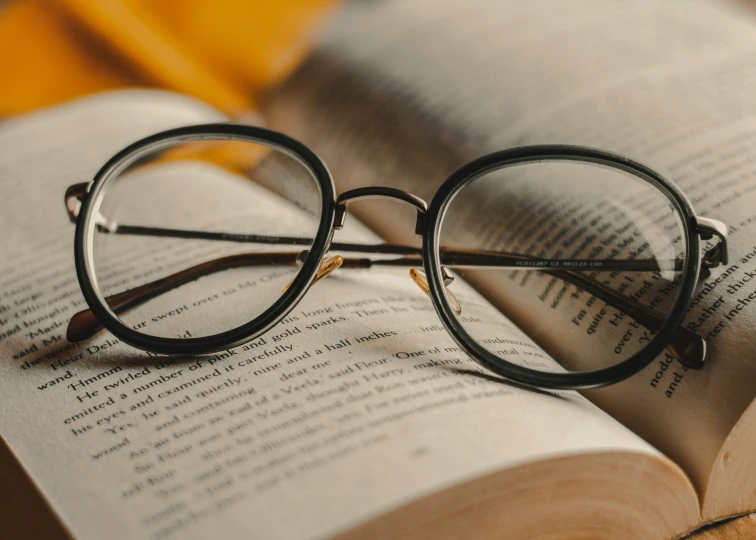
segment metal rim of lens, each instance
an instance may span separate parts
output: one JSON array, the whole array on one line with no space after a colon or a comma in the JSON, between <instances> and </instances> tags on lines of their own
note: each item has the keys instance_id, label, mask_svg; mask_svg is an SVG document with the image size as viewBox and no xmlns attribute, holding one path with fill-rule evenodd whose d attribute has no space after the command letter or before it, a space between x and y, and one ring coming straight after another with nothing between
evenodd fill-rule
<instances>
[{"instance_id":1,"label":"metal rim of lens","mask_svg":"<svg viewBox=\"0 0 756 540\"><path fill-rule=\"evenodd\" d=\"M690 303L700 269L700 240L691 226L695 213L689 201L673 183L647 167L626 157L594 148L564 145L536 145L509 149L483 156L465 165L453 173L440 188L430 204L423 244L423 258L435 310L454 339L477 363L508 380L533 387L564 390L593 388L616 383L633 375L652 362L664 349L675 331L682 323ZM455 195L470 182L492 171L515 165L542 162L552 162L560 160L593 164L627 172L659 189L672 203L681 221L685 250L684 265L677 297L663 326L644 348L623 361L608 367L590 371L566 373L547 373L519 366L493 354L477 343L458 321L443 292L444 288L438 251L444 214Z\"/></svg>"},{"instance_id":2,"label":"metal rim of lens","mask_svg":"<svg viewBox=\"0 0 756 540\"><path fill-rule=\"evenodd\" d=\"M313 280L330 243L335 215L335 190L332 178L325 164L305 145L283 134L262 128L235 124L205 124L167 130L142 139L123 149L109 160L96 174L81 208L81 212L76 227L74 247L77 276L86 303L104 326L120 340L142 350L165 354L199 354L213 352L240 345L264 333L288 314L303 297ZM92 245L94 229L93 217L103 197L108 182L141 156L174 142L192 142L201 140L235 140L265 145L283 152L296 159L309 170L318 186L321 198L321 216L309 255L290 286L273 305L248 323L215 335L196 338L164 338L141 333L125 325L106 303L93 277Z\"/></svg>"}]
</instances>

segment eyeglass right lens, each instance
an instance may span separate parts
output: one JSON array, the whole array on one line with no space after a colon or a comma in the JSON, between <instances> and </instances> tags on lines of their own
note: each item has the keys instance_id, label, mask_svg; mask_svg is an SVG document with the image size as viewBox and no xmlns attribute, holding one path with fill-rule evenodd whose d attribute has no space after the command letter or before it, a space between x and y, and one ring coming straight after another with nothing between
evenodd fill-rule
<instances>
[{"instance_id":1,"label":"eyeglass right lens","mask_svg":"<svg viewBox=\"0 0 756 540\"><path fill-rule=\"evenodd\" d=\"M275 148L245 140L176 140L141 158L106 183L99 210L101 216L92 231L93 276L101 292L123 323L149 336L165 338L205 337L233 329L257 318L280 298L284 287L298 274L302 251L311 250L319 224L321 209L320 186L308 167L294 157Z\"/></svg>"},{"instance_id":2,"label":"eyeglass right lens","mask_svg":"<svg viewBox=\"0 0 756 540\"><path fill-rule=\"evenodd\" d=\"M605 368L622 362L643 349L669 317L678 293L685 252L682 220L666 193L642 178L622 170L580 161L545 161L504 167L487 173L464 186L450 202L440 228L440 262L474 285L485 299L457 296L463 310L456 318L469 337L504 360L540 372L582 372Z\"/></svg>"}]
</instances>

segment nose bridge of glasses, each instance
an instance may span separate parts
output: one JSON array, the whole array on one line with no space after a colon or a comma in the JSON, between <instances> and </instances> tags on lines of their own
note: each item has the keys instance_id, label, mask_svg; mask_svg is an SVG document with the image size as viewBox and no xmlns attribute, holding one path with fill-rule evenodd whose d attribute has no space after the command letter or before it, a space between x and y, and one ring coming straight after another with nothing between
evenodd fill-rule
<instances>
[{"instance_id":1,"label":"nose bridge of glasses","mask_svg":"<svg viewBox=\"0 0 756 540\"><path fill-rule=\"evenodd\" d=\"M415 228L415 234L422 235L425 229L425 217L427 212L428 206L426 202L418 197L405 191L393 188L376 186L372 187L359 188L347 191L341 194L336 201L336 212L334 228L338 230L342 228L344 224L349 204L358 200L371 199L387 199L408 204L414 206L417 210L417 218Z\"/></svg>"}]
</instances>

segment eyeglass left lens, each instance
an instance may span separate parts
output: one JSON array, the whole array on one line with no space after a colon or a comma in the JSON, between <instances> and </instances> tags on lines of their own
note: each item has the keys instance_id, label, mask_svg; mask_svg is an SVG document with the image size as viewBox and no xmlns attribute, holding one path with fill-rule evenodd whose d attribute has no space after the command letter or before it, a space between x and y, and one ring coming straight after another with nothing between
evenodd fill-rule
<instances>
[{"instance_id":1,"label":"eyeglass left lens","mask_svg":"<svg viewBox=\"0 0 756 540\"><path fill-rule=\"evenodd\" d=\"M91 276L112 310L124 325L150 336L165 338L206 337L228 331L254 320L281 298L283 290L295 277L317 234L322 204L319 184L310 169L299 159L272 146L246 140L213 140L203 136L202 140L172 140L135 161L108 180L100 192L99 215L91 220L92 250Z\"/></svg>"},{"instance_id":2,"label":"eyeglass left lens","mask_svg":"<svg viewBox=\"0 0 756 540\"><path fill-rule=\"evenodd\" d=\"M462 310L455 317L469 339L505 362L539 373L587 372L619 365L645 349L675 312L686 258L684 221L666 192L640 175L622 169L578 160L560 161L546 159L489 170L460 189L447 206L440 228L440 262L477 288L481 296L474 298L457 297ZM683 328L668 354L678 356L695 354L701 339Z\"/></svg>"}]
</instances>

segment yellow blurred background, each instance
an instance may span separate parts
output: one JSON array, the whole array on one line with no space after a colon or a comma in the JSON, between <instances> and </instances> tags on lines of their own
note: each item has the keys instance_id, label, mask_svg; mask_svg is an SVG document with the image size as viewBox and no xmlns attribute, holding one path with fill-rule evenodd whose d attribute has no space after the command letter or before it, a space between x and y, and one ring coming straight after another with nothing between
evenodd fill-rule
<instances>
[{"instance_id":1,"label":"yellow blurred background","mask_svg":"<svg viewBox=\"0 0 756 540\"><path fill-rule=\"evenodd\" d=\"M170 89L198 97L234 117L254 110L257 99L266 88L283 79L305 57L313 38L343 0L11 0L0 5L0 71L3 75L0 87L0 117L15 115L98 91L127 87L154 87Z\"/></svg>"}]
</instances>

